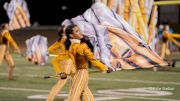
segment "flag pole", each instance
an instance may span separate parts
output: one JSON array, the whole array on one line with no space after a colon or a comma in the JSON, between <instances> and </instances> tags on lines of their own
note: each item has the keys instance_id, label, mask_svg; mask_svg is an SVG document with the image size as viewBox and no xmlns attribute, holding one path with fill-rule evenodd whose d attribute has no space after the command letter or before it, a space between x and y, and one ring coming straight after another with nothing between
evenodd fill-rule
<instances>
[{"instance_id":1,"label":"flag pole","mask_svg":"<svg viewBox=\"0 0 180 101\"><path fill-rule=\"evenodd\" d=\"M180 1L178 0L173 0L169 1L156 1L152 4L157 5L171 5L180 4Z\"/></svg>"}]
</instances>

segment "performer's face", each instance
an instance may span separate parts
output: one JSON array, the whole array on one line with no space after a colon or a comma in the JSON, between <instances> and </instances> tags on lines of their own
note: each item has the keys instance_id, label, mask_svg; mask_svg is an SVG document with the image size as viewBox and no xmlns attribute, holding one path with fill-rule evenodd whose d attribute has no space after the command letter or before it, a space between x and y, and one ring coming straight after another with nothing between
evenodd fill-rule
<instances>
[{"instance_id":1,"label":"performer's face","mask_svg":"<svg viewBox=\"0 0 180 101\"><path fill-rule=\"evenodd\" d=\"M80 31L79 27L77 26L76 25L73 29L72 34L70 36L75 39L82 39L83 37L83 35Z\"/></svg>"}]
</instances>

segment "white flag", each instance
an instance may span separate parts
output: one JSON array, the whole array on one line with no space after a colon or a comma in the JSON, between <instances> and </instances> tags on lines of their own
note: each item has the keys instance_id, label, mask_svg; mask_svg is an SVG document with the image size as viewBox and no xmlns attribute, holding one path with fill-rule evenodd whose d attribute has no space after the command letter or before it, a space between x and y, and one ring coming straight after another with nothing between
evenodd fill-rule
<instances>
[{"instance_id":1,"label":"white flag","mask_svg":"<svg viewBox=\"0 0 180 101\"><path fill-rule=\"evenodd\" d=\"M26 27L30 26L30 16L28 8L26 2L23 0L11 0L10 3L7 3L7 1L4 5L4 9L6 10L9 20L9 29L12 30Z\"/></svg>"}]
</instances>

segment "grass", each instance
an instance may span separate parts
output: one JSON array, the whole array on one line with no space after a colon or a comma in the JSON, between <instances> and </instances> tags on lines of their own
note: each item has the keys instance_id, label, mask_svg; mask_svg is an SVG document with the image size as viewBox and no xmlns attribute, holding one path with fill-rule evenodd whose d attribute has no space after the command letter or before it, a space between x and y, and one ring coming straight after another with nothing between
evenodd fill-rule
<instances>
[{"instance_id":1,"label":"grass","mask_svg":"<svg viewBox=\"0 0 180 101\"><path fill-rule=\"evenodd\" d=\"M180 89L180 62L177 62L176 67L172 68L168 71L159 71L155 72L149 69L141 69L129 71L120 71L114 72L110 74L103 74L94 69L89 70L90 75L89 86L94 95L96 100L99 101L141 101L169 101L173 100L176 101L180 101L180 95L179 97ZM13 53L13 57L16 65L14 75L14 80L7 80L7 65L4 61L0 68L0 101L44 101L44 99L39 99L35 98L31 99L27 97L30 97L40 95L44 97L47 96L50 89L55 84L57 80L53 78L52 79L44 80L42 77L45 75L49 75L54 73L49 61L51 60L51 57L45 66L38 66L31 63L27 61L22 57ZM60 94L56 97L55 101L62 101L68 97L66 96L60 96L67 93L70 87L71 82L70 79L65 86ZM137 88L147 88L150 87L151 89L145 92L136 90L131 91L128 89ZM166 95L162 96L161 94L162 92L171 93L170 95ZM141 96L146 93L149 94L155 94L153 95ZM105 91L110 89L114 91ZM110 100L109 97L115 98ZM156 92L149 92L153 90ZM159 90L160 93L156 94Z\"/></svg>"}]
</instances>

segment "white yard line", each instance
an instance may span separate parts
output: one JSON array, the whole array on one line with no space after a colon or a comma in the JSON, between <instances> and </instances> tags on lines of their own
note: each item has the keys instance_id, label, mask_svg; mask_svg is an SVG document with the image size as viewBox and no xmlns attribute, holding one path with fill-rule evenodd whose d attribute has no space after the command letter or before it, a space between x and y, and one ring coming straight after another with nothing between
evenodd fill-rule
<instances>
[{"instance_id":1,"label":"white yard line","mask_svg":"<svg viewBox=\"0 0 180 101\"><path fill-rule=\"evenodd\" d=\"M35 89L21 88L16 88L4 87L0 87L0 90L4 90L15 91L20 91L33 92L42 92L49 93L49 90L43 90Z\"/></svg>"},{"instance_id":2,"label":"white yard line","mask_svg":"<svg viewBox=\"0 0 180 101\"><path fill-rule=\"evenodd\" d=\"M136 83L141 83L154 84L162 84L175 85L180 85L180 82L172 82L158 81L151 81L147 80L149 81L145 80L137 80L125 79L121 79L107 78L90 78L90 80L94 80L103 81L109 81L122 82Z\"/></svg>"},{"instance_id":3,"label":"white yard line","mask_svg":"<svg viewBox=\"0 0 180 101\"><path fill-rule=\"evenodd\" d=\"M26 75L23 74L24 77L42 77L43 79L43 76L41 75L37 75L25 74ZM7 73L0 73L0 76L7 76ZM14 74L14 76L21 76L22 78L22 75L18 74Z\"/></svg>"},{"instance_id":4,"label":"white yard line","mask_svg":"<svg viewBox=\"0 0 180 101\"><path fill-rule=\"evenodd\" d=\"M49 90L36 89L22 88L16 88L4 87L0 87L0 90L4 90L15 91L20 91L31 92L35 92L48 93L51 91ZM62 93L66 93L68 92L62 91L60 92Z\"/></svg>"},{"instance_id":5,"label":"white yard line","mask_svg":"<svg viewBox=\"0 0 180 101\"><path fill-rule=\"evenodd\" d=\"M145 97L141 97L127 96L123 96L126 98L140 99L149 100L162 101L180 101L180 100L172 99L170 99L166 98L168 99L164 98L156 98L150 97L152 98Z\"/></svg>"},{"instance_id":6,"label":"white yard line","mask_svg":"<svg viewBox=\"0 0 180 101\"><path fill-rule=\"evenodd\" d=\"M147 100L160 101L180 101L180 100L174 99L159 98L155 97L157 98L150 97L146 97L130 96L107 96L103 97L102 94L98 94L96 93L93 95L98 96L100 97L95 97L95 100L98 101L102 101L107 100L111 101L114 100L118 100L126 98L135 99L143 99ZM0 90L16 91L29 92L36 92L45 93L49 93L49 90L34 89L20 88L16 88L4 87L0 87ZM38 95L29 96L26 98L36 99L44 99L48 96L43 94L42 95ZM67 97L68 95L63 93L66 93L64 92L60 92L62 93L57 95L63 97ZM37 96L38 96L40 97L38 98Z\"/></svg>"},{"instance_id":7,"label":"white yard line","mask_svg":"<svg viewBox=\"0 0 180 101\"><path fill-rule=\"evenodd\" d=\"M138 80L126 79L122 79L108 78L92 78L91 76L90 80L101 81L108 81L113 82L111 81L118 82L123 82L134 83L138 83L153 84L157 84L172 85L180 85L180 82L173 82L167 81L169 82L163 81L156 81L142 80ZM28 75L23 75L25 77L35 77L42 78L43 80L43 75L32 75L28 74L30 75L26 74ZM3 76L7 76L7 73L0 73L0 77L2 75ZM21 76L21 77L23 76L19 74L14 74L14 76Z\"/></svg>"},{"instance_id":8,"label":"white yard line","mask_svg":"<svg viewBox=\"0 0 180 101\"><path fill-rule=\"evenodd\" d=\"M174 99L170 99L166 98L168 99L164 98L157 98L149 97L151 98L147 97L143 97L129 96L122 96L118 97L103 97L95 98L95 101L106 101L110 100L108 101L117 100L121 100L125 98L134 99L148 100L157 101L180 101L180 100ZM94 95L95 95L95 94L94 93Z\"/></svg>"}]
</instances>

